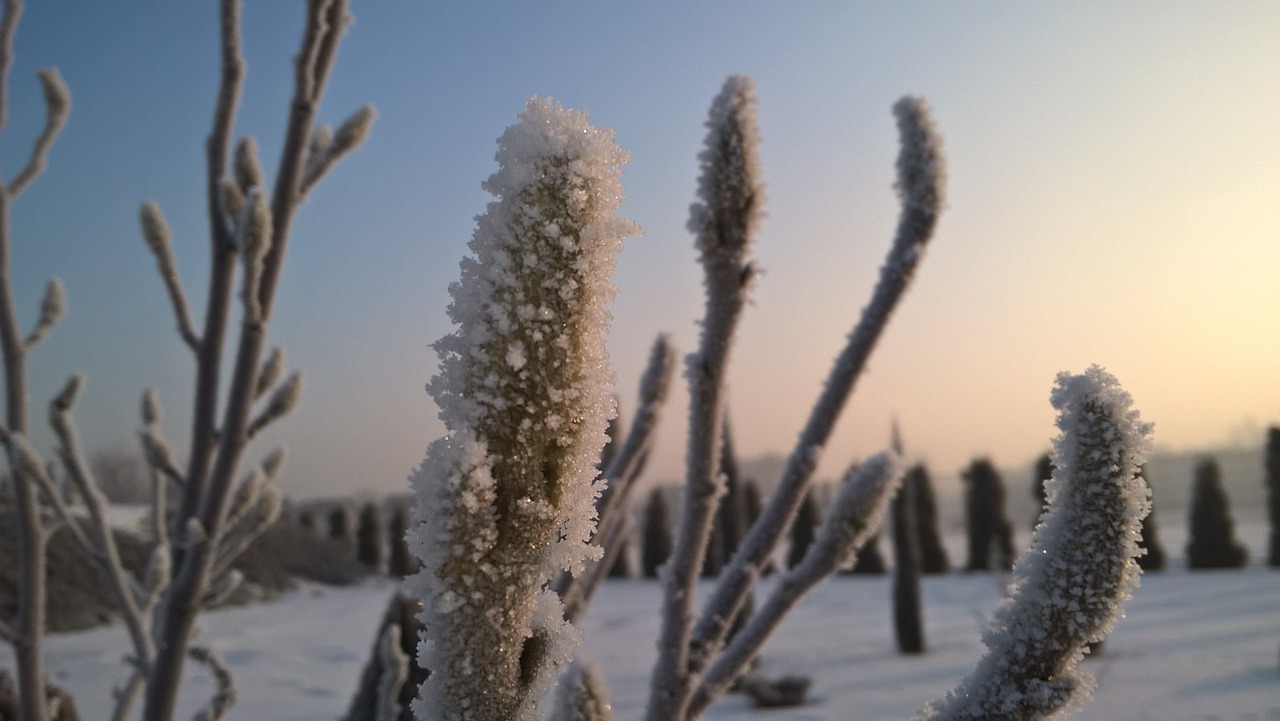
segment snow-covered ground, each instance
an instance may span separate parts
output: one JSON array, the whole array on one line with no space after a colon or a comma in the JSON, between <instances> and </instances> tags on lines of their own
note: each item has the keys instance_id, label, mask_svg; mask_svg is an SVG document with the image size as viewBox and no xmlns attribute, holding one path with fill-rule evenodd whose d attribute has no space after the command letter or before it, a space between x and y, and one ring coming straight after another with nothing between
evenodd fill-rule
<instances>
[{"instance_id":1,"label":"snow-covered ground","mask_svg":"<svg viewBox=\"0 0 1280 721\"><path fill-rule=\"evenodd\" d=\"M1240 536L1251 548L1251 566L1243 571L1188 572L1181 569L1183 539L1177 528L1161 528L1173 570L1146 575L1101 656L1087 663L1099 681L1095 700L1073 718L1113 721L1280 721L1280 572L1261 565L1265 525L1241 524ZM738 721L908 720L920 705L947 692L983 652L978 633L1002 594L997 578L956 573L924 581L927 655L907 658L896 653L891 627L888 578L838 577L822 585L795 610L764 651L761 670L768 675L803 674L813 677L811 706L761 713L734 696L712 707L708 718ZM236 676L239 701L227 718L248 721L334 721L344 712L392 585L384 582L345 589L310 587L272 603L211 613L202 617L203 639L220 652ZM628 580L606 583L584 623L584 653L605 668L619 720L640 718L654 654L658 589L654 581ZM75 692L82 719L108 718L111 686L125 673L118 659L127 646L122 629L110 628L49 638L48 663L57 682ZM199 672L188 682L179 718L185 718L211 691L210 679ZM6 647L0 653L0 666L13 666Z\"/></svg>"}]
</instances>

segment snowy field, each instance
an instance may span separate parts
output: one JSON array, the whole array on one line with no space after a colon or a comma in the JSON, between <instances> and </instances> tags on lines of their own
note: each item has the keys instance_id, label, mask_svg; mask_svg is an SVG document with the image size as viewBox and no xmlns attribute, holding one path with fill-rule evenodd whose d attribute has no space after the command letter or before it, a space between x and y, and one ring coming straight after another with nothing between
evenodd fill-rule
<instances>
[{"instance_id":1,"label":"snowy field","mask_svg":"<svg viewBox=\"0 0 1280 721\"><path fill-rule=\"evenodd\" d=\"M1146 575L1101 656L1087 663L1099 682L1095 700L1073 718L1109 721L1280 721L1280 572L1261 565L1266 527L1250 522L1239 527L1240 537L1251 549L1251 566L1243 571L1188 572L1181 569L1183 537L1172 524L1160 530L1174 570ZM987 574L954 574L924 580L927 655L907 658L896 653L891 627L888 578L838 577L822 585L797 608L764 651L761 671L770 676L798 673L813 677L811 706L766 712L750 709L739 696L714 705L707 718L740 721L905 720L926 702L947 692L983 653L978 632L1001 596L998 578ZM348 589L310 587L272 603L206 614L202 621L204 639L219 651L235 674L240 699L228 717L231 721L334 721L344 712L392 585L386 581ZM641 718L654 651L658 586L649 580L608 581L584 621L584 653L605 668L619 720ZM49 665L56 681L75 692L82 719L108 718L111 686L124 674L118 658L127 645L122 629L108 628L49 639ZM187 686L180 718L187 718L213 687L207 677L198 674ZM955 538L950 538L953 564L960 558ZM6 646L0 665L13 666Z\"/></svg>"}]
</instances>

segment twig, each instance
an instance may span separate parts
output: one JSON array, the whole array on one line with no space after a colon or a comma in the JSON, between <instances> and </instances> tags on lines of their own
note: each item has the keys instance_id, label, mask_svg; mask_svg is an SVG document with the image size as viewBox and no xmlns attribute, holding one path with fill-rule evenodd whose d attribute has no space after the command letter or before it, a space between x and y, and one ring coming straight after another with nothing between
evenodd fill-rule
<instances>
[{"instance_id":1,"label":"twig","mask_svg":"<svg viewBox=\"0 0 1280 721\"><path fill-rule=\"evenodd\" d=\"M212 674L217 685L217 690L211 698L207 705L195 714L194 721L218 721L234 705L236 698L233 676L217 654L211 648L193 645L188 648L187 655L194 660L207 666Z\"/></svg>"},{"instance_id":2,"label":"twig","mask_svg":"<svg viewBox=\"0 0 1280 721\"><path fill-rule=\"evenodd\" d=\"M375 720L380 721L395 721L400 718L401 708L398 700L402 686L408 678L409 657L401 650L401 629L399 624L390 623L385 626L384 632L379 642L378 652L382 663L382 671L378 684Z\"/></svg>"},{"instance_id":3,"label":"twig","mask_svg":"<svg viewBox=\"0 0 1280 721\"><path fill-rule=\"evenodd\" d=\"M357 148L367 139L377 114L372 105L365 105L350 116L326 142L318 142L326 139L322 134L317 138L316 130L312 134L312 141L308 148L306 163L299 195L305 196L327 173L344 156Z\"/></svg>"},{"instance_id":4,"label":"twig","mask_svg":"<svg viewBox=\"0 0 1280 721\"><path fill-rule=\"evenodd\" d=\"M69 113L71 98L69 90L55 67L38 71L37 75L42 86L46 109L46 120L43 130L35 142L27 164L5 189L11 199L16 198L45 170L48 154L58 135L66 123Z\"/></svg>"},{"instance_id":5,"label":"twig","mask_svg":"<svg viewBox=\"0 0 1280 721\"><path fill-rule=\"evenodd\" d=\"M887 257L871 299L835 363L784 470L774 494L722 575L693 634L693 668L705 665L727 636L730 622L741 607L764 564L790 526L807 492L809 481L819 457L850 394L890 316L906 290L931 236L943 203L944 170L940 139L922 99L905 97L894 105L902 143L897 163L897 187L903 207L893 245Z\"/></svg>"},{"instance_id":6,"label":"twig","mask_svg":"<svg viewBox=\"0 0 1280 721\"><path fill-rule=\"evenodd\" d=\"M128 721L132 706L139 692L143 687L145 676L141 670L135 670L123 688L114 689L113 694L116 704L111 717L111 721Z\"/></svg>"},{"instance_id":7,"label":"twig","mask_svg":"<svg viewBox=\"0 0 1280 721\"><path fill-rule=\"evenodd\" d=\"M762 214L763 191L757 148L759 139L755 116L756 97L751 79L742 76L729 77L711 107L705 149L701 156L700 204L694 206L688 226L695 232L702 260L707 299L699 352L689 357L690 415L684 502L672 552L664 576L662 620L646 718L650 721L678 721L683 719L690 689L689 650L695 584L700 574L710 531L724 484L718 474L719 445L723 414L724 378L733 334L755 272L747 257Z\"/></svg>"},{"instance_id":8,"label":"twig","mask_svg":"<svg viewBox=\"0 0 1280 721\"><path fill-rule=\"evenodd\" d=\"M158 270L164 282L177 320L179 333L185 343L192 351L199 352L200 346L200 339L195 330L190 314L187 300L172 250L171 231L157 204L148 200L140 208L140 223L144 239L156 262Z\"/></svg>"},{"instance_id":9,"label":"twig","mask_svg":"<svg viewBox=\"0 0 1280 721\"><path fill-rule=\"evenodd\" d=\"M750 619L708 669L689 705L689 717L699 717L709 704L725 692L736 678L745 670L786 614L811 588L854 559L864 544L878 531L887 507L902 478L902 461L895 453L887 452L874 456L851 473L846 479L837 498L832 503L814 541L800 563L783 578L765 603Z\"/></svg>"},{"instance_id":10,"label":"twig","mask_svg":"<svg viewBox=\"0 0 1280 721\"><path fill-rule=\"evenodd\" d=\"M84 378L76 374L49 406L49 422L59 441L58 453L67 472L82 497L89 515L90 525L96 537L98 548L88 547L86 552L107 580L129 632L140 666L144 671L149 669L154 657L154 646L147 628L147 614L138 606L138 599L141 594L136 580L125 569L110 525L105 516L105 498L92 478L84 459L78 436L78 431L71 414Z\"/></svg>"},{"instance_id":11,"label":"twig","mask_svg":"<svg viewBox=\"0 0 1280 721\"><path fill-rule=\"evenodd\" d=\"M620 451L614 456L603 476L609 481L599 503L597 527L593 539L603 539L604 554L601 559L588 563L584 573L574 577L566 571L559 575L551 588L562 597L566 608L566 619L572 621L584 612L591 596L582 586L584 577L591 578L595 568L602 564L610 554L609 539L621 537L612 532L625 516L629 503L628 496L642 470L654 438L661 410L666 401L675 366L675 352L668 336L660 334L652 346L648 363L640 381L639 403L629 432Z\"/></svg>"}]
</instances>

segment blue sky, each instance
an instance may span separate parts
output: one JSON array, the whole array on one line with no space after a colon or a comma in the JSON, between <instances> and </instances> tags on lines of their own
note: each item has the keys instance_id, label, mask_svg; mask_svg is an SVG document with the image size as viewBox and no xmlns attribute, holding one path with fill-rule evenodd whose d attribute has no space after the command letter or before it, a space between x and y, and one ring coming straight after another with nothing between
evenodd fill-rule
<instances>
[{"instance_id":1,"label":"blue sky","mask_svg":"<svg viewBox=\"0 0 1280 721\"><path fill-rule=\"evenodd\" d=\"M948 476L977 453L1017 466L1047 448L1053 425L1047 397L1055 373L1101 363L1121 378L1167 448L1205 448L1280 418L1280 49L1280 7L1273 3L1077 3L645 2L437 3L352 0L355 23L344 40L320 118L334 124L366 102L380 111L371 140L322 182L298 215L271 335L307 377L301 407L261 445L284 441L293 452L282 485L301 496L359 489L397 491L442 428L423 386L435 367L429 343L448 332L447 291L486 196L479 185L493 170L494 141L533 94L589 111L630 153L623 213L645 229L619 257L612 351L625 416L632 410L636 379L653 335L669 331L683 352L694 349L702 301L700 273L685 225L707 107L727 74L748 73L758 85L768 217L755 254L765 271L740 330L730 377L730 402L741 453L788 452L873 282L898 213L891 187L896 141L890 106L904 92L928 97L945 140L950 176L948 208L919 276L857 389L819 470L826 477L884 445L893 416L901 421L909 452ZM185 439L193 367L136 224L139 203L155 199L172 223L183 281L201 308L207 259L202 158L218 68L215 3L31 1L19 29L0 164L7 178L21 166L44 117L34 70L56 64L74 93L72 115L43 176L13 206L13 278L25 328L33 322L45 278L60 276L70 299L68 316L31 358L33 417L73 371L89 376L78 415L90 447L132 445L140 391L154 385L166 407L165 433L180 446ZM249 66L236 133L256 136L268 160L280 147L303 3L255 0L246 6L244 44ZM680 476L685 409L671 405L649 479Z\"/></svg>"}]
</instances>

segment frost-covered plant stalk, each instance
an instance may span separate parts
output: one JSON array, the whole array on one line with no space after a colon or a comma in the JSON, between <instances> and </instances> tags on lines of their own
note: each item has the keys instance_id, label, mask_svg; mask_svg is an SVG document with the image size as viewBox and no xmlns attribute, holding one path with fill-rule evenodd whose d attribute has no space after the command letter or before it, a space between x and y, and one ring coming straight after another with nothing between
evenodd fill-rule
<instances>
[{"instance_id":1,"label":"frost-covered plant stalk","mask_svg":"<svg viewBox=\"0 0 1280 721\"><path fill-rule=\"evenodd\" d=\"M695 236L703 267L707 299L699 350L689 357L690 417L683 502L671 559L665 571L662 621L647 718L651 721L681 718L688 700L691 678L687 671L695 583L699 577L723 486L719 470L720 435L724 416L724 381L733 334L756 270L747 259L762 217L763 192L758 147L760 141L756 118L757 100L751 78L732 75L712 104L707 122L706 146L700 157L699 202L693 205L688 226Z\"/></svg>"},{"instance_id":2,"label":"frost-covered plant stalk","mask_svg":"<svg viewBox=\"0 0 1280 721\"><path fill-rule=\"evenodd\" d=\"M580 660L574 662L561 679L554 703L547 721L614 721L609 695L599 669L593 665Z\"/></svg>"},{"instance_id":3,"label":"frost-covered plant stalk","mask_svg":"<svg viewBox=\"0 0 1280 721\"><path fill-rule=\"evenodd\" d=\"M1023 721L1048 718L1079 708L1091 694L1093 679L1079 666L1087 645L1102 639L1110 630L1141 574L1136 561L1142 519L1150 509L1149 489L1138 471L1151 447L1151 424L1141 421L1129 395L1110 373L1095 365L1080 375L1059 374L1052 398L1060 434L1054 443L1054 473L1047 485L1049 508L1035 532L1032 546L1015 565L1009 598L999 607L983 639L989 650L976 669L946 699L926 708L917 719L934 721L1005 719Z\"/></svg>"},{"instance_id":4,"label":"frost-covered plant stalk","mask_svg":"<svg viewBox=\"0 0 1280 721\"><path fill-rule=\"evenodd\" d=\"M28 355L62 316L66 303L61 283L55 278L48 282L37 320L25 338L21 332L12 284L10 262L11 240L10 212L12 203L44 171L49 151L67 120L71 101L69 90L55 67L38 71L45 104L45 122L23 168L7 182L0 176L0 359L3 363L5 403L0 435L22 445L29 431L28 396L26 373ZM50 716L46 701L43 649L46 596L46 546L51 531L43 519L36 474L28 470L36 467L22 462L13 442L5 441L15 498L11 521L17 548L14 617L0 617L0 638L14 647L19 703L15 713L20 721L42 721ZM0 27L0 129L7 119L8 83L13 57L13 42L24 4L21 0L5 0Z\"/></svg>"},{"instance_id":5,"label":"frost-covered plant stalk","mask_svg":"<svg viewBox=\"0 0 1280 721\"><path fill-rule=\"evenodd\" d=\"M561 569L576 571L599 550L589 545L598 486L596 465L614 407L612 381L603 341L613 289L608 280L623 238L637 228L615 214L622 197L621 168L628 155L614 144L612 132L591 126L585 113L565 109L550 100L532 98L515 124L499 138L498 170L483 186L497 198L479 218L458 282L451 286L450 316L458 329L434 345L442 360L439 373L428 386L449 433L429 446L426 459L411 480L417 492L415 546L424 568L408 582L423 604L426 644L418 662L431 671L414 711L418 719L536 719L537 704L578 643L577 632L563 621L560 599L545 587Z\"/></svg>"}]
</instances>

